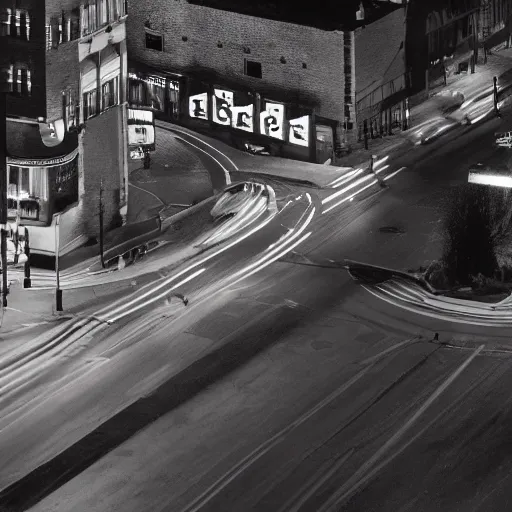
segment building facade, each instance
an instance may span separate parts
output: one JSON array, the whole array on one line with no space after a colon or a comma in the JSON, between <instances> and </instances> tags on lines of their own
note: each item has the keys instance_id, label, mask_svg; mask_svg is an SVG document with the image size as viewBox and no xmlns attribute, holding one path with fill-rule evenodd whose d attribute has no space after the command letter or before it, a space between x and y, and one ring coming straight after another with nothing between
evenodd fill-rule
<instances>
[{"instance_id":1,"label":"building facade","mask_svg":"<svg viewBox=\"0 0 512 512\"><path fill-rule=\"evenodd\" d=\"M128 100L132 108L151 108L157 116L213 135L241 149L248 144L263 146L273 155L322 163L331 160L336 146L348 147L359 138L358 114L367 115L356 107L357 73L359 62L364 60L366 69L370 69L381 46L375 37L369 46L366 41L369 28L357 35L354 29L372 21L361 17L360 2L347 2L342 6L343 13L331 10L323 13L324 19L301 17L297 10L283 8L286 2L249 4L232 7L233 2L190 2L178 0L169 5L165 0L155 0L150 5L132 0L128 6L127 34L129 63ZM404 12L403 7L392 4L383 4L372 13L375 19L396 11ZM394 47L385 61L396 71L393 60L397 51ZM380 70L389 83L398 77L387 77L384 64ZM379 90L387 97L381 78L377 77ZM381 99L372 101L370 107L382 108ZM358 44L367 49L358 55ZM398 29L402 41L404 29L402 25Z\"/></svg>"},{"instance_id":2,"label":"building facade","mask_svg":"<svg viewBox=\"0 0 512 512\"><path fill-rule=\"evenodd\" d=\"M0 0L1 30L9 39L9 54L6 66L11 89L7 101L8 128L7 147L8 198L9 218L12 223L28 227L32 253L54 255L56 245L56 221L59 216L60 252L64 254L98 235L99 191L102 186L106 229L120 224L120 212L127 200L127 146L125 142L125 79L127 71L125 32L126 7L123 0Z\"/></svg>"},{"instance_id":3,"label":"building facade","mask_svg":"<svg viewBox=\"0 0 512 512\"><path fill-rule=\"evenodd\" d=\"M478 33L479 41L479 46L486 51L501 44L509 45L512 31L512 0L481 0L480 4Z\"/></svg>"},{"instance_id":4,"label":"building facade","mask_svg":"<svg viewBox=\"0 0 512 512\"><path fill-rule=\"evenodd\" d=\"M462 72L471 72L478 61L478 25L481 0L433 0L426 2L419 0L410 0L407 9L406 61L410 79L411 95L431 89L445 82L450 75Z\"/></svg>"}]
</instances>

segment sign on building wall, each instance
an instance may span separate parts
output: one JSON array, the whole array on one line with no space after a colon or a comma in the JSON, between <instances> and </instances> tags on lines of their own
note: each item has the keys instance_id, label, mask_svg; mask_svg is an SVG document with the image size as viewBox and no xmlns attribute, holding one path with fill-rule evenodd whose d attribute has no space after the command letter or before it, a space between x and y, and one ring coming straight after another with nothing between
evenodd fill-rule
<instances>
[{"instance_id":1,"label":"sign on building wall","mask_svg":"<svg viewBox=\"0 0 512 512\"><path fill-rule=\"evenodd\" d=\"M254 103L250 95L223 89L214 88L212 98L212 113L211 118L214 123L240 130L254 133L259 126L259 133L278 140L285 141L298 146L309 147L310 140L309 133L311 120L309 115L302 116L287 122L285 112L286 108L284 104L265 100L263 104L264 109L260 112L259 117L255 119ZM189 114L191 118L209 120L208 103L208 92L193 95L189 97Z\"/></svg>"},{"instance_id":2,"label":"sign on building wall","mask_svg":"<svg viewBox=\"0 0 512 512\"><path fill-rule=\"evenodd\" d=\"M150 110L128 109L128 142L130 146L153 146L155 142L154 113Z\"/></svg>"},{"instance_id":3,"label":"sign on building wall","mask_svg":"<svg viewBox=\"0 0 512 512\"><path fill-rule=\"evenodd\" d=\"M260 115L260 132L265 135L282 140L284 139L284 105L276 103L266 102L265 109Z\"/></svg>"},{"instance_id":4,"label":"sign on building wall","mask_svg":"<svg viewBox=\"0 0 512 512\"><path fill-rule=\"evenodd\" d=\"M208 120L208 93L201 93L189 97L189 113L190 117Z\"/></svg>"},{"instance_id":5,"label":"sign on building wall","mask_svg":"<svg viewBox=\"0 0 512 512\"><path fill-rule=\"evenodd\" d=\"M218 89L214 89L214 94L212 99L213 109L212 116L215 123L226 126L230 126L236 129L252 132L254 131L253 121L254 113L254 107L252 103L241 106L235 106L235 92Z\"/></svg>"},{"instance_id":6,"label":"sign on building wall","mask_svg":"<svg viewBox=\"0 0 512 512\"><path fill-rule=\"evenodd\" d=\"M304 116L296 119L290 120L289 124L290 128L289 133L289 142L300 146L309 147L309 116Z\"/></svg>"}]
</instances>

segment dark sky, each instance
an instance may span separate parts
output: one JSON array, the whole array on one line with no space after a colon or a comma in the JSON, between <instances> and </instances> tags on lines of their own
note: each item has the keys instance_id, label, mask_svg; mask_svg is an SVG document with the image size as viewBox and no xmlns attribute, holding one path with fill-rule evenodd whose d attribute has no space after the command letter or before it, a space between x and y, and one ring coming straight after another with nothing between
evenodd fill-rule
<instances>
[{"instance_id":1,"label":"dark sky","mask_svg":"<svg viewBox=\"0 0 512 512\"><path fill-rule=\"evenodd\" d=\"M190 4L195 4L271 19L313 26L329 30L348 28L356 22L356 12L359 8L360 0L316 0L309 2L302 2L295 0L261 0L251 1L229 0L188 0ZM378 9L389 9L389 4L380 1L364 0L370 10L373 4ZM396 3L390 6L396 8Z\"/></svg>"}]
</instances>

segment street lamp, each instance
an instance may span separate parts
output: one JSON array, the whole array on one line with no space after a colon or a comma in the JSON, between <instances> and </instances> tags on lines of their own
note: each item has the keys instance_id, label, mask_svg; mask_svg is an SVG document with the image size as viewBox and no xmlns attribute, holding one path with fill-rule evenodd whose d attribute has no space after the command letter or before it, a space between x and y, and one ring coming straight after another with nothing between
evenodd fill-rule
<instances>
[{"instance_id":1,"label":"street lamp","mask_svg":"<svg viewBox=\"0 0 512 512\"><path fill-rule=\"evenodd\" d=\"M62 291L60 288L59 260L60 240L60 213L56 215L55 232L55 259L56 281L56 311L63 311L62 302Z\"/></svg>"}]
</instances>

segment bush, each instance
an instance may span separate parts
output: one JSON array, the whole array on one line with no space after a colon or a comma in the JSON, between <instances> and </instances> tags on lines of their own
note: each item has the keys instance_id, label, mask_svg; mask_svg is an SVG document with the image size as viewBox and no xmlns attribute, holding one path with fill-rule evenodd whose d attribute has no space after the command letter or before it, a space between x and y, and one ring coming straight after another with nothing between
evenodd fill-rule
<instances>
[{"instance_id":1,"label":"bush","mask_svg":"<svg viewBox=\"0 0 512 512\"><path fill-rule=\"evenodd\" d=\"M498 241L504 237L509 225L506 221L507 209L502 191L499 193L492 187L467 184L455 190L445 210L444 229L444 244L442 260L446 269L447 279L453 284L472 285L472 277L481 274L486 277L492 277L498 265L496 254L496 248Z\"/></svg>"}]
</instances>

